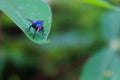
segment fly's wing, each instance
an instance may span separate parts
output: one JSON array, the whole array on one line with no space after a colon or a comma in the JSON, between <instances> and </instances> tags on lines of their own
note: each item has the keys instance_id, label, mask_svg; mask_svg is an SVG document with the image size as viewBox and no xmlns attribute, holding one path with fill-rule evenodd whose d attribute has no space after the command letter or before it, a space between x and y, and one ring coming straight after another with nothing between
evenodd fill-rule
<instances>
[{"instance_id":1,"label":"fly's wing","mask_svg":"<svg viewBox=\"0 0 120 80\"><path fill-rule=\"evenodd\" d=\"M27 20L33 24L34 24L34 21L30 20L32 19L26 18Z\"/></svg>"}]
</instances>

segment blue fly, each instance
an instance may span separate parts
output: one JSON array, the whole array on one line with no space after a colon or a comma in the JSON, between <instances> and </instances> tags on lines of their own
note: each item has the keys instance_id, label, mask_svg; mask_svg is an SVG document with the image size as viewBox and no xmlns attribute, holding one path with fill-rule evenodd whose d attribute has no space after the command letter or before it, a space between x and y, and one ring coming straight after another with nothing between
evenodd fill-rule
<instances>
[{"instance_id":1,"label":"blue fly","mask_svg":"<svg viewBox=\"0 0 120 80\"><path fill-rule=\"evenodd\" d=\"M34 21L28 18L27 19L28 21L32 23L28 29L26 30L30 31L31 28L34 28L34 30L35 28L33 37L34 39L36 35L36 31L41 32L42 32L42 36L44 37L44 30L43 23L45 23L41 20Z\"/></svg>"}]
</instances>

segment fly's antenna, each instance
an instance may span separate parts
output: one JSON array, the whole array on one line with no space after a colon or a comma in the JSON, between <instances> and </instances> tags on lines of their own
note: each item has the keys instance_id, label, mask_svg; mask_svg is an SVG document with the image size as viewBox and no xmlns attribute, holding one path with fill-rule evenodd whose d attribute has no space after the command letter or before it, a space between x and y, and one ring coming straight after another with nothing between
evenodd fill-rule
<instances>
[{"instance_id":1,"label":"fly's antenna","mask_svg":"<svg viewBox=\"0 0 120 80\"><path fill-rule=\"evenodd\" d=\"M31 20L32 19L26 18L27 20L33 24L35 22Z\"/></svg>"}]
</instances>

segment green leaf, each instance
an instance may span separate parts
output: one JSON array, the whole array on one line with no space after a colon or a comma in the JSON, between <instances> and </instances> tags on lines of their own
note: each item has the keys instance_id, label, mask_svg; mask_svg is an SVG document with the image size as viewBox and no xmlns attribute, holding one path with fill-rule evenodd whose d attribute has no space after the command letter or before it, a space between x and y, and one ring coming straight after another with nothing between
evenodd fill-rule
<instances>
[{"instance_id":1,"label":"green leaf","mask_svg":"<svg viewBox=\"0 0 120 80\"><path fill-rule=\"evenodd\" d=\"M0 0L0 8L7 16L11 18L14 23L16 23L17 26L25 33L27 37L36 43L40 43L38 44L44 43L46 42L48 34L49 34L51 25L51 17L52 17L50 8L47 3L46 3L41 0ZM29 32L26 31L26 30L31 24L30 22L25 19L28 18L29 18L33 20L42 20L44 21L44 25L42 26L44 26L45 38L43 38L40 32L37 32L36 36L34 39L33 36L34 29L30 29L32 30Z\"/></svg>"},{"instance_id":2,"label":"green leaf","mask_svg":"<svg viewBox=\"0 0 120 80\"><path fill-rule=\"evenodd\" d=\"M109 41L113 40L120 37L119 36L120 31L119 33L120 29L120 12L118 11L108 11L108 13L107 11L103 17L102 17L101 21L102 27L102 31L103 35L107 41Z\"/></svg>"},{"instance_id":3,"label":"green leaf","mask_svg":"<svg viewBox=\"0 0 120 80\"><path fill-rule=\"evenodd\" d=\"M96 54L89 60L85 66L81 77L80 80L120 80L120 75L119 77L120 73L120 68L119 70L120 66L120 58L117 52L111 48L112 49L105 49Z\"/></svg>"},{"instance_id":4,"label":"green leaf","mask_svg":"<svg viewBox=\"0 0 120 80\"><path fill-rule=\"evenodd\" d=\"M110 4L105 1L101 0L81 0L81 2L89 4L103 8L113 10L115 10L115 7L114 6Z\"/></svg>"}]
</instances>

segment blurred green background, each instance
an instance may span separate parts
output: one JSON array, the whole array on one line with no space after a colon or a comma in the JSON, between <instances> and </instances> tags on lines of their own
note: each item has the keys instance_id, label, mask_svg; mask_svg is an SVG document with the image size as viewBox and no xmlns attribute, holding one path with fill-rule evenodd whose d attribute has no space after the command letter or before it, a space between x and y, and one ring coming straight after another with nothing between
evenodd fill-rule
<instances>
[{"instance_id":1,"label":"blurred green background","mask_svg":"<svg viewBox=\"0 0 120 80\"><path fill-rule=\"evenodd\" d=\"M109 10L100 7L82 3L78 0L50 0L49 4L50 4L52 11L52 24L51 31L48 38L49 42L50 43L38 45L29 40L19 28L2 12L0 12L0 76L1 80L80 80L80 77L82 73L83 66L86 62L94 53L98 51L103 47L108 44L108 43L103 34L101 30L102 23L100 22L106 17L104 16ZM111 4L119 6L120 2L119 0L105 0L107 1Z\"/></svg>"}]
</instances>

